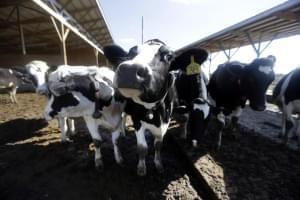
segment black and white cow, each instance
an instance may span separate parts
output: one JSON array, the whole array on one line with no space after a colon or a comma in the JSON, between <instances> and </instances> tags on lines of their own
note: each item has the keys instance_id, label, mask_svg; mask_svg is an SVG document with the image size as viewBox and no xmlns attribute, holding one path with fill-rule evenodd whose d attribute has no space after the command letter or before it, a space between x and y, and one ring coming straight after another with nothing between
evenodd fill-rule
<instances>
[{"instance_id":1,"label":"black and white cow","mask_svg":"<svg viewBox=\"0 0 300 200\"><path fill-rule=\"evenodd\" d=\"M300 114L300 68L297 68L284 76L277 84L273 91L273 99L274 101L278 106L282 112L282 130L280 134L279 135L280 137L284 136L284 143L286 144L288 141L288 137L290 133L294 133L294 136L297 136L296 131L298 131L294 129L297 129L296 122L292 115L295 114ZM300 146L300 138L298 135L298 143Z\"/></svg>"},{"instance_id":2,"label":"black and white cow","mask_svg":"<svg viewBox=\"0 0 300 200\"><path fill-rule=\"evenodd\" d=\"M36 91L37 94L42 95L49 97L48 91L48 83L47 85L48 77L50 72L50 68L45 61L35 60L30 62L25 66L25 67L30 79L35 87ZM66 142L67 140L67 136L74 135L75 133L75 129L74 120L69 118L63 117L58 117L58 123L60 128L61 134L60 133L61 138L61 142ZM62 65L61 70L61 71L65 71L70 70L68 65L64 67ZM63 76L59 75L61 76L58 76L54 77L52 81L59 81ZM80 70L82 70L86 71L88 69L84 68ZM64 73L68 75L71 73ZM63 75L63 72L59 73Z\"/></svg>"},{"instance_id":3,"label":"black and white cow","mask_svg":"<svg viewBox=\"0 0 300 200\"><path fill-rule=\"evenodd\" d=\"M112 139L114 147L114 153L116 162L121 164L123 160L118 147L118 139L121 133L124 133L122 115L124 104L122 101L115 97L115 91L112 85L114 76L114 72L107 67L85 66L75 66L61 65L54 71L48 74L49 67L46 63L39 61L34 61L27 65L28 70L35 80L37 87L37 93L43 94L47 94L49 98L44 113L45 120L50 120L56 118L61 122L60 126L62 133L66 133L67 125L65 120L74 117L83 117L95 145L95 166L99 168L103 166L101 151L100 147L102 140L101 134L97 131L99 126L112 132ZM101 86L99 92L109 93L110 98L104 101L100 101L102 117L98 119L94 119L92 116L95 106L95 93L96 91L94 81L96 80ZM65 93L62 93L60 86L64 84L66 88Z\"/></svg>"},{"instance_id":4,"label":"black and white cow","mask_svg":"<svg viewBox=\"0 0 300 200\"><path fill-rule=\"evenodd\" d=\"M216 71L212 75L208 85L208 90L211 97L214 102L217 109L217 118L221 129L218 132L218 138L217 149L221 146L222 129L225 127L225 115L227 116L231 114L231 119L232 127L236 127L238 119L242 112L242 108L244 108L247 100L249 100L250 106L253 110L260 111L265 110L265 103L266 101L265 94L268 87L275 78L273 68L275 61L275 56L269 56L266 58L259 58L255 59L249 64L245 64L238 62L230 62L219 65Z\"/></svg>"},{"instance_id":5,"label":"black and white cow","mask_svg":"<svg viewBox=\"0 0 300 200\"><path fill-rule=\"evenodd\" d=\"M17 103L16 94L18 86L18 79L15 72L13 70L9 69L0 69L0 90L8 93L10 97L12 103Z\"/></svg>"},{"instance_id":6,"label":"black and white cow","mask_svg":"<svg viewBox=\"0 0 300 200\"><path fill-rule=\"evenodd\" d=\"M201 49L190 49L177 56L171 65L171 70L180 70L180 73L178 73L175 83L177 95L178 102L177 106L175 103L174 115L177 120L183 122L184 130L183 134L183 138L187 137L188 126L190 131L189 137L189 141L191 140L194 147L196 147L198 142L203 135L205 130L206 125L208 121L208 117L210 108L208 104L208 100L206 84L209 83L205 75L201 69L201 65L207 58L208 54L205 50Z\"/></svg>"},{"instance_id":7,"label":"black and white cow","mask_svg":"<svg viewBox=\"0 0 300 200\"><path fill-rule=\"evenodd\" d=\"M98 130L99 125L103 131L103 129L110 131L112 134L112 143L113 141L115 159L118 164L121 164L123 160L118 145L118 140L121 133L124 133L122 115L124 104L122 100L120 101L115 95L114 89L112 85L113 80L110 75L114 73L110 69L102 67L98 69L102 76L106 77L108 79L96 78L101 84L100 93L104 91L109 98L99 100L100 110L102 114L101 118L97 119L93 118L92 114L94 113L95 105L95 92L97 91L95 88L94 81L88 76L80 76L76 75L67 77L63 80L68 88L67 92L58 96L51 94L50 98L46 106L44 114L46 120L50 120L58 117L62 118L77 117L83 117L95 146L95 166L99 168L103 166L101 151L101 147L102 139L101 134ZM51 84L57 84L55 83L49 83L51 88ZM48 75L51 77L52 74Z\"/></svg>"},{"instance_id":8,"label":"black and white cow","mask_svg":"<svg viewBox=\"0 0 300 200\"><path fill-rule=\"evenodd\" d=\"M104 47L104 53L107 58L116 68L116 73L114 83L120 94L126 98L125 112L131 116L136 133L139 158L137 169L137 173L142 176L146 174L146 169L145 158L147 154L148 145L145 139L145 132L150 131L155 138L154 142L155 152L154 162L156 167L159 172L163 171L160 152L164 135L166 134L170 121L173 109L173 103L175 91L174 83L175 81L175 75L170 70L170 66L175 57L174 53L162 42L160 40L154 39L146 42L142 45L131 48L128 53L120 47L116 45L112 45Z\"/></svg>"}]
</instances>

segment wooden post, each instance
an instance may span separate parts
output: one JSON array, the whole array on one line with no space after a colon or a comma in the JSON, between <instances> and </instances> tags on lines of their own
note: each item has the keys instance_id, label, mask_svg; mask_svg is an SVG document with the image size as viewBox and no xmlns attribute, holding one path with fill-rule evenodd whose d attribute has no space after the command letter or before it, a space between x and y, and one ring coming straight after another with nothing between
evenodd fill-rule
<instances>
[{"instance_id":1,"label":"wooden post","mask_svg":"<svg viewBox=\"0 0 300 200\"><path fill-rule=\"evenodd\" d=\"M70 31L70 29L65 27L63 23L61 23L61 25L60 30L58 27L54 18L54 17L51 16L51 19L56 31L57 31L57 33L61 43L61 50L64 62L64 63L66 66L68 62L67 59L66 44L66 40Z\"/></svg>"},{"instance_id":2,"label":"wooden post","mask_svg":"<svg viewBox=\"0 0 300 200\"><path fill-rule=\"evenodd\" d=\"M99 62L98 57L99 53L97 49L94 48L94 51L96 59L96 65L99 66Z\"/></svg>"},{"instance_id":3,"label":"wooden post","mask_svg":"<svg viewBox=\"0 0 300 200\"><path fill-rule=\"evenodd\" d=\"M20 19L20 9L18 5L17 8L17 19L19 32L21 44L22 52L23 55L26 55L26 50L24 36L23 29Z\"/></svg>"}]
</instances>

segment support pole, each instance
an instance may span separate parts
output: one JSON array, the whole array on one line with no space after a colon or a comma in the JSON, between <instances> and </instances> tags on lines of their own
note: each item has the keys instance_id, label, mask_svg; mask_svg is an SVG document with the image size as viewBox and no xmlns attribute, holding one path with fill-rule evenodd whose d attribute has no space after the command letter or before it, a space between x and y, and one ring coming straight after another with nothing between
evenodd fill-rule
<instances>
[{"instance_id":1,"label":"support pole","mask_svg":"<svg viewBox=\"0 0 300 200\"><path fill-rule=\"evenodd\" d=\"M259 41L258 43L258 47L256 47L252 37L251 36L249 32L245 32L248 39L254 50L256 54L257 58L259 58L261 53L260 50L261 42ZM259 40L260 40L261 40L261 35L260 38Z\"/></svg>"},{"instance_id":2,"label":"support pole","mask_svg":"<svg viewBox=\"0 0 300 200\"><path fill-rule=\"evenodd\" d=\"M23 55L26 55L26 50L24 36L23 29L20 18L20 9L18 5L17 8L17 19L19 32L21 44L22 52Z\"/></svg>"},{"instance_id":3,"label":"support pole","mask_svg":"<svg viewBox=\"0 0 300 200\"><path fill-rule=\"evenodd\" d=\"M226 50L222 42L219 42L219 46L221 50L222 50L226 57L228 62L230 61L232 57L231 52L231 48L232 47L228 48L228 53Z\"/></svg>"},{"instance_id":4,"label":"support pole","mask_svg":"<svg viewBox=\"0 0 300 200\"><path fill-rule=\"evenodd\" d=\"M214 56L213 57L211 52L208 57L209 63L209 78L210 78L212 73L211 72L212 61L218 56L219 52L216 52Z\"/></svg>"},{"instance_id":5,"label":"support pole","mask_svg":"<svg viewBox=\"0 0 300 200\"><path fill-rule=\"evenodd\" d=\"M66 41L70 31L70 29L65 27L63 23L61 23L61 25L60 29L59 29L55 20L54 17L51 16L51 19L55 29L58 35L59 39L61 43L61 50L63 57L64 63L66 66L68 62L67 60L66 43Z\"/></svg>"},{"instance_id":6,"label":"support pole","mask_svg":"<svg viewBox=\"0 0 300 200\"><path fill-rule=\"evenodd\" d=\"M62 42L61 40L62 45L64 64L67 65L68 61L67 63L67 59L66 44L66 40L69 32L68 30L70 29L66 29L65 31L65 27L64 24L61 23L61 35L63 36L62 38Z\"/></svg>"},{"instance_id":7,"label":"support pole","mask_svg":"<svg viewBox=\"0 0 300 200\"><path fill-rule=\"evenodd\" d=\"M96 59L96 65L99 66L99 62L98 58L99 52L98 53L97 49L94 49L94 51Z\"/></svg>"},{"instance_id":8,"label":"support pole","mask_svg":"<svg viewBox=\"0 0 300 200\"><path fill-rule=\"evenodd\" d=\"M258 59L261 55L269 46L277 36L277 33L274 34L271 39L265 46L265 47L262 48L261 44L263 33L260 33L259 38L259 42L258 40L257 48L255 45L253 39L250 34L249 32L245 32L247 37L253 48L256 54L256 55Z\"/></svg>"}]
</instances>

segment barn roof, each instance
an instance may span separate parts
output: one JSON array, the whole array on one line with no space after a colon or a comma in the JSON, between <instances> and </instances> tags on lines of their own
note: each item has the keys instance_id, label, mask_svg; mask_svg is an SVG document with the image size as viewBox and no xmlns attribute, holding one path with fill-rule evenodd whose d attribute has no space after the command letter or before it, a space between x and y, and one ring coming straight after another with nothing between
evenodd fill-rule
<instances>
[{"instance_id":1,"label":"barn roof","mask_svg":"<svg viewBox=\"0 0 300 200\"><path fill-rule=\"evenodd\" d=\"M179 53L183 50L195 47L199 47L207 49L211 52L215 52L226 49L238 48L246 45L258 43L291 36L295 35L300 34L300 0L291 0L263 12L254 16L234 25L192 43L177 50Z\"/></svg>"},{"instance_id":2,"label":"barn roof","mask_svg":"<svg viewBox=\"0 0 300 200\"><path fill-rule=\"evenodd\" d=\"M19 22L20 22L24 35L24 41L26 48L26 52L29 54L36 54L51 53L56 54L60 52L60 41L52 20L55 19L58 29L62 28L58 22L63 22L65 26L70 28L70 33L68 36L66 41L67 49L77 49L91 46L101 52L102 46L113 42L113 39L98 0L0 0L0 53L22 53ZM18 11L20 16L18 21ZM55 17L51 20L50 16Z\"/></svg>"}]
</instances>

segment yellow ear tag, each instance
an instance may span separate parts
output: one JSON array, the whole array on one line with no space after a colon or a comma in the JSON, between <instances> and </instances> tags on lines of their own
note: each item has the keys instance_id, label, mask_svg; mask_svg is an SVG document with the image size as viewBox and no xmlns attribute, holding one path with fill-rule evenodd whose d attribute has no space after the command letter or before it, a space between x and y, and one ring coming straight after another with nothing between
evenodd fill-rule
<instances>
[{"instance_id":1,"label":"yellow ear tag","mask_svg":"<svg viewBox=\"0 0 300 200\"><path fill-rule=\"evenodd\" d=\"M191 63L187 66L186 70L186 74L188 75L191 75L200 74L201 70L201 65L200 65L194 61L194 56L191 56L190 59L191 59Z\"/></svg>"}]
</instances>

